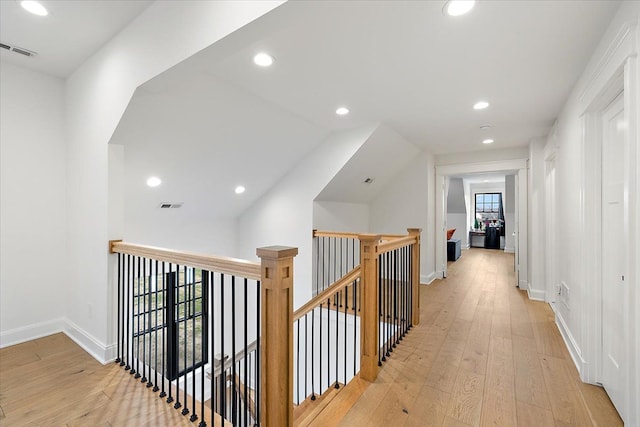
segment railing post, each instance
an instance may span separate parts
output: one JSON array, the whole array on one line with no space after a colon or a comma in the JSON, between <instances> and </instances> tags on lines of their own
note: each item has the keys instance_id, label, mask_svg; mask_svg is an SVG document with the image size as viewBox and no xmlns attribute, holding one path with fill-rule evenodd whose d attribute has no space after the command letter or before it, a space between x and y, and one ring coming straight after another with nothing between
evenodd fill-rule
<instances>
[{"instance_id":1,"label":"railing post","mask_svg":"<svg viewBox=\"0 0 640 427\"><path fill-rule=\"evenodd\" d=\"M293 258L299 253L297 248L278 246L257 248L257 256L261 258L262 313L261 326L261 422L262 427L293 426Z\"/></svg>"},{"instance_id":2,"label":"railing post","mask_svg":"<svg viewBox=\"0 0 640 427\"><path fill-rule=\"evenodd\" d=\"M409 235L416 236L416 243L413 251L412 252L412 276L411 280L412 282L411 286L412 296L412 325L418 325L420 322L420 312L419 310L420 304L420 238L422 229L416 228L408 228L407 230Z\"/></svg>"},{"instance_id":3,"label":"railing post","mask_svg":"<svg viewBox=\"0 0 640 427\"><path fill-rule=\"evenodd\" d=\"M379 316L378 257L377 248L381 235L363 234L358 236L360 243L361 287L361 344L360 367L360 378L372 382L377 378L378 370L379 340Z\"/></svg>"}]
</instances>

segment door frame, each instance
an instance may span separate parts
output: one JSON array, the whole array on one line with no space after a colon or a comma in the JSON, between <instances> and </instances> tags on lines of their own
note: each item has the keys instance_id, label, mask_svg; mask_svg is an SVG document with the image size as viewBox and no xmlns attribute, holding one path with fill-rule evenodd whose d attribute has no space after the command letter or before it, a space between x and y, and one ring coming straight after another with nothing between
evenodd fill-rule
<instances>
[{"instance_id":1,"label":"door frame","mask_svg":"<svg viewBox=\"0 0 640 427\"><path fill-rule=\"evenodd\" d=\"M579 219L581 242L577 242L581 256L584 288L584 301L578 306L581 328L580 332L582 342L581 357L576 361L583 381L596 384L600 383L602 368L602 222L602 156L603 136L601 119L603 111L620 93L624 93L625 120L627 124L626 143L628 154L620 162L625 162L624 209L624 228L629 231L623 244L628 270L625 278L628 279L626 300L621 302L625 325L625 339L628 353L625 380L625 401L623 405L626 411L625 423L633 424L640 421L640 409L630 404L639 398L637 388L640 384L640 365L633 356L640 354L640 334L636 326L640 317L637 312L640 307L640 293L637 288L640 269L637 261L640 218L637 193L640 186L637 163L640 158L637 144L639 112L638 107L638 73L636 40L637 36L636 23L623 25L600 62L592 69L591 78L587 80L579 99L582 113L582 157L580 162L582 171L581 194L581 207ZM636 372L633 379L630 374Z\"/></svg>"},{"instance_id":2,"label":"door frame","mask_svg":"<svg viewBox=\"0 0 640 427\"><path fill-rule=\"evenodd\" d=\"M477 163L467 163L447 165L440 165L435 167L436 179L436 216L435 220L436 256L436 277L441 278L446 277L447 266L446 249L446 189L445 180L452 176L480 173L500 173L511 174L515 173L518 178L516 188L517 198L520 204L516 207L518 214L516 220L518 224L517 236L518 242L515 256L519 261L518 269L519 282L515 285L519 285L521 289L528 290L528 267L527 244L528 234L527 219L528 187L527 183L528 167L528 159L509 160Z\"/></svg>"}]
</instances>

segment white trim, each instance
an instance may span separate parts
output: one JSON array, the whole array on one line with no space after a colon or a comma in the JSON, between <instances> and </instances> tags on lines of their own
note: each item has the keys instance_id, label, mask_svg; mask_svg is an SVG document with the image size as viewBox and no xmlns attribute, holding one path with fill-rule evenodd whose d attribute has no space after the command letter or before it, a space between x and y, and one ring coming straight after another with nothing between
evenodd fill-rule
<instances>
[{"instance_id":1,"label":"white trim","mask_svg":"<svg viewBox=\"0 0 640 427\"><path fill-rule=\"evenodd\" d=\"M51 320L37 323L20 327L6 331L0 332L0 348L4 348L33 340L58 333L64 332L64 328L65 318L59 318Z\"/></svg>"},{"instance_id":2,"label":"white trim","mask_svg":"<svg viewBox=\"0 0 640 427\"><path fill-rule=\"evenodd\" d=\"M65 328L63 332L68 336L88 353L103 365L115 360L116 344L106 345L81 328L69 319L65 319Z\"/></svg>"},{"instance_id":3,"label":"white trim","mask_svg":"<svg viewBox=\"0 0 640 427\"><path fill-rule=\"evenodd\" d=\"M421 284L425 284L430 285L435 279L436 281L436 271L432 272L428 275L421 275Z\"/></svg>"},{"instance_id":4,"label":"white trim","mask_svg":"<svg viewBox=\"0 0 640 427\"><path fill-rule=\"evenodd\" d=\"M515 248L513 247L506 247L505 245L504 252L507 253L515 253Z\"/></svg>"},{"instance_id":5,"label":"white trim","mask_svg":"<svg viewBox=\"0 0 640 427\"><path fill-rule=\"evenodd\" d=\"M476 163L469 163L435 166L436 174L446 176L483 172L506 171L514 171L527 168L527 159L516 159L514 160L509 160L488 162Z\"/></svg>"},{"instance_id":6,"label":"white trim","mask_svg":"<svg viewBox=\"0 0 640 427\"><path fill-rule=\"evenodd\" d=\"M583 369L587 364L582 355L580 348L577 343L566 324L560 312L554 309L554 305L551 306L555 313L556 322L555 322L560 332L564 342L578 371L580 375L582 375Z\"/></svg>"},{"instance_id":7,"label":"white trim","mask_svg":"<svg viewBox=\"0 0 640 427\"><path fill-rule=\"evenodd\" d=\"M544 290L532 289L527 289L527 291L529 299L539 301L545 301L546 292Z\"/></svg>"},{"instance_id":8,"label":"white trim","mask_svg":"<svg viewBox=\"0 0 640 427\"><path fill-rule=\"evenodd\" d=\"M522 290L530 291L529 290L529 285L528 281L524 280L520 280L518 284L518 287Z\"/></svg>"},{"instance_id":9,"label":"white trim","mask_svg":"<svg viewBox=\"0 0 640 427\"><path fill-rule=\"evenodd\" d=\"M619 67L623 65L627 58L633 55L636 50L634 46L634 39L636 23L625 22L621 27L611 43L593 71L579 98L583 108L583 113L592 108L595 99L602 96L602 90L608 86L613 79Z\"/></svg>"},{"instance_id":10,"label":"white trim","mask_svg":"<svg viewBox=\"0 0 640 427\"><path fill-rule=\"evenodd\" d=\"M0 348L3 348L37 339L59 333L63 333L66 335L95 359L99 362L104 365L115 360L116 344L105 345L90 334L68 319L64 317L21 327L6 331L0 333Z\"/></svg>"}]
</instances>

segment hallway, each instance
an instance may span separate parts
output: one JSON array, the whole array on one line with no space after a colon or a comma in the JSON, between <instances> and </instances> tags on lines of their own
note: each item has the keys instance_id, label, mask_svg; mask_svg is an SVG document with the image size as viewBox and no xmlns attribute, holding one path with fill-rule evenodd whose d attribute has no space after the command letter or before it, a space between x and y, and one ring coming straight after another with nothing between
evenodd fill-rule
<instances>
[{"instance_id":1,"label":"hallway","mask_svg":"<svg viewBox=\"0 0 640 427\"><path fill-rule=\"evenodd\" d=\"M526 294L514 286L513 255L494 250L472 249L463 252L461 258L449 265L448 278L421 288L421 324L410 332L381 370L377 381L369 386L340 422L344 426L481 426L618 426L622 422L603 389L582 383L554 321L552 310L546 303L528 300Z\"/></svg>"}]
</instances>

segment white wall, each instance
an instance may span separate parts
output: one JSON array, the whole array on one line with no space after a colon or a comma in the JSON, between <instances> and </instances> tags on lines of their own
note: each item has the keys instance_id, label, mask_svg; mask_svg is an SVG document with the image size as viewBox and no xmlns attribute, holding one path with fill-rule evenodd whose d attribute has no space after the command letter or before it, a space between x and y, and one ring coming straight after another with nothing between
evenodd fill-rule
<instances>
[{"instance_id":1,"label":"white wall","mask_svg":"<svg viewBox=\"0 0 640 427\"><path fill-rule=\"evenodd\" d=\"M640 76L637 65L637 51L640 41L637 26L640 10L640 2L622 2L621 6L591 59L585 71L574 88L557 121L557 138L549 138L548 144L557 144L556 154L557 214L558 245L557 252L558 280L565 288L556 305L556 319L583 379L596 382L598 378L598 347L595 335L599 329L593 320L597 315L596 310L590 307L597 307L598 293L590 284L599 279L593 275L594 253L597 249L588 244L593 240L595 225L584 220L589 203L584 200L599 200L599 193L589 186L589 181L595 172L583 161L590 147L585 145L585 103L590 91L603 91L606 85L603 81L620 70L611 70L624 54L608 55L618 49L631 47L632 53L627 82L634 91L627 94L637 105ZM629 235L628 260L630 298L620 304L621 314L625 309L629 312L628 337L629 386L627 395L631 403L628 417L624 425L640 425L640 366L640 322L637 314L640 305L638 253L640 210L637 194L640 183L640 177L637 169L638 149L637 131L640 120L640 112L636 109L628 124L631 135L632 159L621 159L621 164L631 165L633 173L630 177L629 200L630 205L629 227L636 235ZM620 35L631 34L630 46L620 42Z\"/></svg>"},{"instance_id":2,"label":"white wall","mask_svg":"<svg viewBox=\"0 0 640 427\"><path fill-rule=\"evenodd\" d=\"M515 252L515 237L513 234L515 230L515 175L507 175L505 178L505 197L504 204L505 226L505 252L509 252L511 253Z\"/></svg>"},{"instance_id":3,"label":"white wall","mask_svg":"<svg viewBox=\"0 0 640 427\"><path fill-rule=\"evenodd\" d=\"M109 238L121 238L120 230L109 230L108 207L108 142L136 87L153 77L267 12L282 3L267 1L241 2L225 1L213 2L191 1L172 2L164 1L154 3L68 78L65 89L67 102L66 123L68 130L67 153L67 193L69 241L69 254L68 265L72 266L65 276L67 285L66 308L70 329L68 333L99 360L112 358L110 345L113 341L113 313L108 303L112 294L109 263L106 243Z\"/></svg>"},{"instance_id":4,"label":"white wall","mask_svg":"<svg viewBox=\"0 0 640 427\"><path fill-rule=\"evenodd\" d=\"M6 63L0 62L0 266L0 347L58 331L62 328L59 319L65 315L66 260L66 164L63 114L64 110L64 84L62 80Z\"/></svg>"},{"instance_id":5,"label":"white wall","mask_svg":"<svg viewBox=\"0 0 640 427\"><path fill-rule=\"evenodd\" d=\"M346 232L369 233L369 216L370 212L369 205L365 204L323 201L313 201L313 228L317 230Z\"/></svg>"},{"instance_id":6,"label":"white wall","mask_svg":"<svg viewBox=\"0 0 640 427\"><path fill-rule=\"evenodd\" d=\"M326 185L371 135L377 126L368 126L363 128L332 134L291 170L272 188L238 218L237 227L237 242L238 256L245 259L257 260L255 248L274 245L292 246L299 248L299 254L294 260L294 306L298 307L311 298L312 262L312 240L314 199Z\"/></svg>"},{"instance_id":7,"label":"white wall","mask_svg":"<svg viewBox=\"0 0 640 427\"><path fill-rule=\"evenodd\" d=\"M530 144L529 157L530 163L528 181L529 200L528 209L528 232L529 240L532 250L528 252L529 284L528 294L530 298L538 300L545 300L546 291L545 272L545 254L543 250L534 250L533 248L540 249L544 248L545 234L545 223L544 219L545 213L545 169L544 150L546 139L535 139Z\"/></svg>"},{"instance_id":8,"label":"white wall","mask_svg":"<svg viewBox=\"0 0 640 427\"><path fill-rule=\"evenodd\" d=\"M462 247L467 248L469 247L468 237L469 235L468 231L469 229L467 214L464 186L462 178L451 178L449 182L449 189L447 199L447 229L455 228L457 230L454 233L453 238L460 239Z\"/></svg>"},{"instance_id":9,"label":"white wall","mask_svg":"<svg viewBox=\"0 0 640 427\"><path fill-rule=\"evenodd\" d=\"M435 277L435 173L433 156L427 152L423 152L392 180L370 204L370 230L376 233L391 234L406 234L408 228L422 228L421 243L421 283L430 283Z\"/></svg>"}]
</instances>

